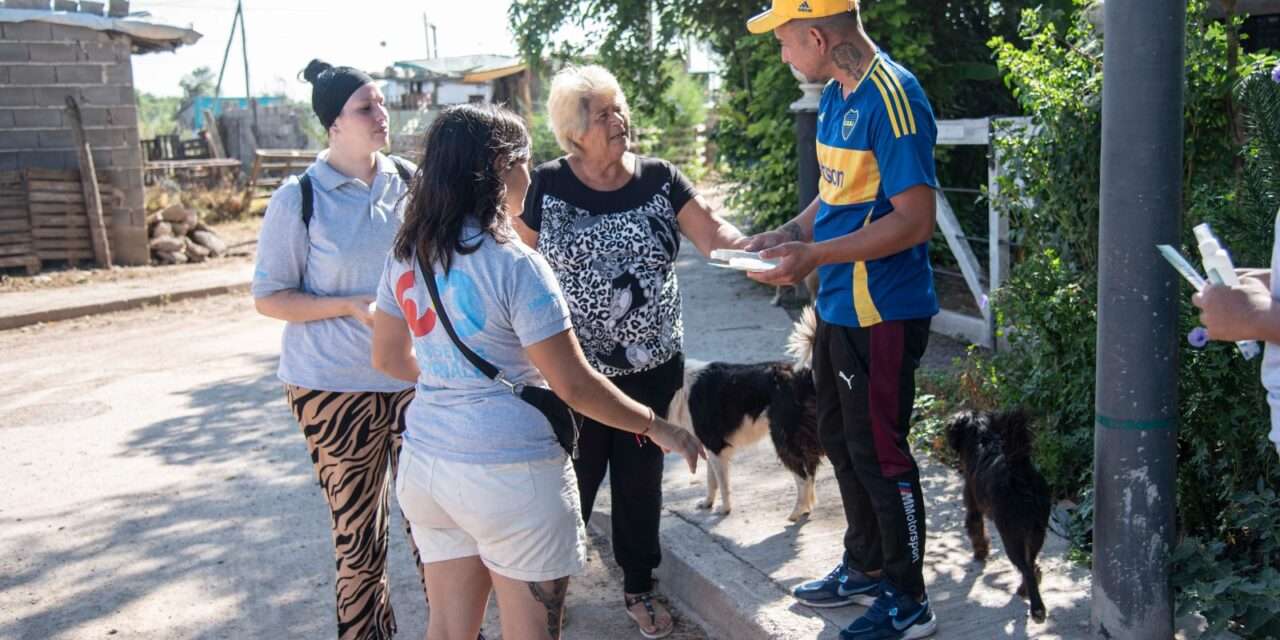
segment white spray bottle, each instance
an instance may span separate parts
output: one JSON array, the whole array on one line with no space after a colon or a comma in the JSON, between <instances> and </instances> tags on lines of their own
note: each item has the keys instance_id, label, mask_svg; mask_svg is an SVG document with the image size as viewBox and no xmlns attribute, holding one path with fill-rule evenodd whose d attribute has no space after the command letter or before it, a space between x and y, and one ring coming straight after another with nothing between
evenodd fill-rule
<instances>
[{"instance_id":1,"label":"white spray bottle","mask_svg":"<svg viewBox=\"0 0 1280 640\"><path fill-rule=\"evenodd\" d=\"M1211 283L1233 287L1238 286L1239 282L1231 259L1213 234L1207 223L1203 223L1193 228L1207 278ZM1260 345L1254 341L1240 341L1236 343L1241 354L1247 361L1260 354Z\"/></svg>"}]
</instances>

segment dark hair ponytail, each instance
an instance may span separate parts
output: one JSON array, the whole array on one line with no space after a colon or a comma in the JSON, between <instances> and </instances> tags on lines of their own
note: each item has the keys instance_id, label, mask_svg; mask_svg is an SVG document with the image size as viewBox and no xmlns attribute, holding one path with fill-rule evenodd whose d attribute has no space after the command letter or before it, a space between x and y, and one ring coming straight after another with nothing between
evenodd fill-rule
<instances>
[{"instance_id":1,"label":"dark hair ponytail","mask_svg":"<svg viewBox=\"0 0 1280 640\"><path fill-rule=\"evenodd\" d=\"M330 64L318 59L313 59L302 72L302 76L308 83L315 84L321 73L334 67Z\"/></svg>"},{"instance_id":2,"label":"dark hair ponytail","mask_svg":"<svg viewBox=\"0 0 1280 640\"><path fill-rule=\"evenodd\" d=\"M509 230L502 211L506 195L503 173L515 164L529 159L529 138L523 122L517 115L502 107L464 104L445 109L428 128L424 142L425 148L419 174L411 186L403 223L392 250L400 261L411 261L416 251L431 264L440 264L447 275L454 254L465 255L478 250L480 242L468 245L461 231L469 220L497 242L509 240Z\"/></svg>"}]
</instances>

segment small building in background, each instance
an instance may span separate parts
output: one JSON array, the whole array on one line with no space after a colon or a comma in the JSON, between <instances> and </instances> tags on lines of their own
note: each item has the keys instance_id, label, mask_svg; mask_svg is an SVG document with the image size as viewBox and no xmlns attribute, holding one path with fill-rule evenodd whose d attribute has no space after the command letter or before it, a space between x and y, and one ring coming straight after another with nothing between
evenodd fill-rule
<instances>
[{"instance_id":1,"label":"small building in background","mask_svg":"<svg viewBox=\"0 0 1280 640\"><path fill-rule=\"evenodd\" d=\"M374 77L384 81L383 91L390 106L402 110L416 110L426 108L440 108L461 103L502 103L518 111L527 110L530 79L527 66L517 57L481 54L473 55L397 61Z\"/></svg>"},{"instance_id":2,"label":"small building in background","mask_svg":"<svg viewBox=\"0 0 1280 640\"><path fill-rule=\"evenodd\" d=\"M373 77L380 79L391 117L392 151L413 156L417 154L421 135L439 110L452 105L469 103L502 104L528 118L530 114L535 80L527 65L518 57L482 54L397 61Z\"/></svg>"},{"instance_id":3,"label":"small building in background","mask_svg":"<svg viewBox=\"0 0 1280 640\"><path fill-rule=\"evenodd\" d=\"M28 170L79 171L79 152L76 147L66 99L73 97L78 104L99 180L119 198L103 196L111 254L116 264L141 265L150 262L144 207L143 161L130 56L172 50L195 43L202 35L192 30L127 17L128 2L112 1L109 8L101 2L58 0L6 0L0 10L0 135L0 172L12 175ZM23 234L37 254L52 246L42 259L75 261L85 254L72 246L83 239L72 235L70 223L54 239L50 230L37 231L41 223L34 206L20 205L27 199L11 195L3 206L12 215L0 232L0 245ZM56 202L44 202L38 207L42 215L55 215ZM22 230L17 212L27 211L26 225ZM65 206L70 221L75 204L68 202ZM79 215L84 217L84 203L79 203ZM87 229L82 242L88 243Z\"/></svg>"}]
</instances>

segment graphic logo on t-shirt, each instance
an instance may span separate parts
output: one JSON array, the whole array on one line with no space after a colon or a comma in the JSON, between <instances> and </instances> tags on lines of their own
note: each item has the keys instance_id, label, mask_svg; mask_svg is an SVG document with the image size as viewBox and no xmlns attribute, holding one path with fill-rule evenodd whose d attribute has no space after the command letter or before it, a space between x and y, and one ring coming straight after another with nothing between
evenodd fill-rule
<instances>
[{"instance_id":1,"label":"graphic logo on t-shirt","mask_svg":"<svg viewBox=\"0 0 1280 640\"><path fill-rule=\"evenodd\" d=\"M428 307L422 315L418 314L417 302L406 295L414 289L415 274L413 270L408 270L397 281L395 290L396 298L399 303L409 328L414 337L420 338L429 334L435 326L437 318L434 309Z\"/></svg>"},{"instance_id":2,"label":"graphic logo on t-shirt","mask_svg":"<svg viewBox=\"0 0 1280 640\"><path fill-rule=\"evenodd\" d=\"M485 304L475 283L467 273L455 267L448 276L436 275L436 283L447 315L453 326L455 333L462 339L480 332L486 324Z\"/></svg>"},{"instance_id":3,"label":"graphic logo on t-shirt","mask_svg":"<svg viewBox=\"0 0 1280 640\"><path fill-rule=\"evenodd\" d=\"M436 285L454 330L461 339L477 334L484 326L486 321L485 306L474 281L465 273L455 268L449 276L436 275ZM425 310L419 315L418 299L426 299L429 295L425 290L415 291L415 270L408 270L397 280L395 293L413 335L418 338L428 335L437 324L437 311L424 303Z\"/></svg>"},{"instance_id":4,"label":"graphic logo on t-shirt","mask_svg":"<svg viewBox=\"0 0 1280 640\"><path fill-rule=\"evenodd\" d=\"M850 109L845 115L843 120L841 133L843 140L848 140L852 134L859 120L859 111L855 109Z\"/></svg>"}]
</instances>

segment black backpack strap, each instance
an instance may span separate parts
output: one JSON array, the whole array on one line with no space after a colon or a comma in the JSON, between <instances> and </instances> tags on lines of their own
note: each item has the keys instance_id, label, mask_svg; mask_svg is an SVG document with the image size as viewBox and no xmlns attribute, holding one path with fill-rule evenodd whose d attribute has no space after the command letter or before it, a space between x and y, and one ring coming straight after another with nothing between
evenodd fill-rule
<instances>
[{"instance_id":1,"label":"black backpack strap","mask_svg":"<svg viewBox=\"0 0 1280 640\"><path fill-rule=\"evenodd\" d=\"M466 346L457 335L449 319L441 302L434 277L434 272L429 267L423 257L419 255L418 262L439 321L459 351L478 369L485 375L490 378L511 386L511 384L500 377L501 373L497 367L480 357Z\"/></svg>"},{"instance_id":2,"label":"black backpack strap","mask_svg":"<svg viewBox=\"0 0 1280 640\"><path fill-rule=\"evenodd\" d=\"M412 171L403 159L395 156L388 156L395 166L402 180L407 184L412 181L413 173Z\"/></svg>"},{"instance_id":3,"label":"black backpack strap","mask_svg":"<svg viewBox=\"0 0 1280 640\"><path fill-rule=\"evenodd\" d=\"M305 173L299 177L299 184L301 191L301 213L304 226L309 229L309 225L314 212L314 194L312 182L309 174Z\"/></svg>"}]
</instances>

